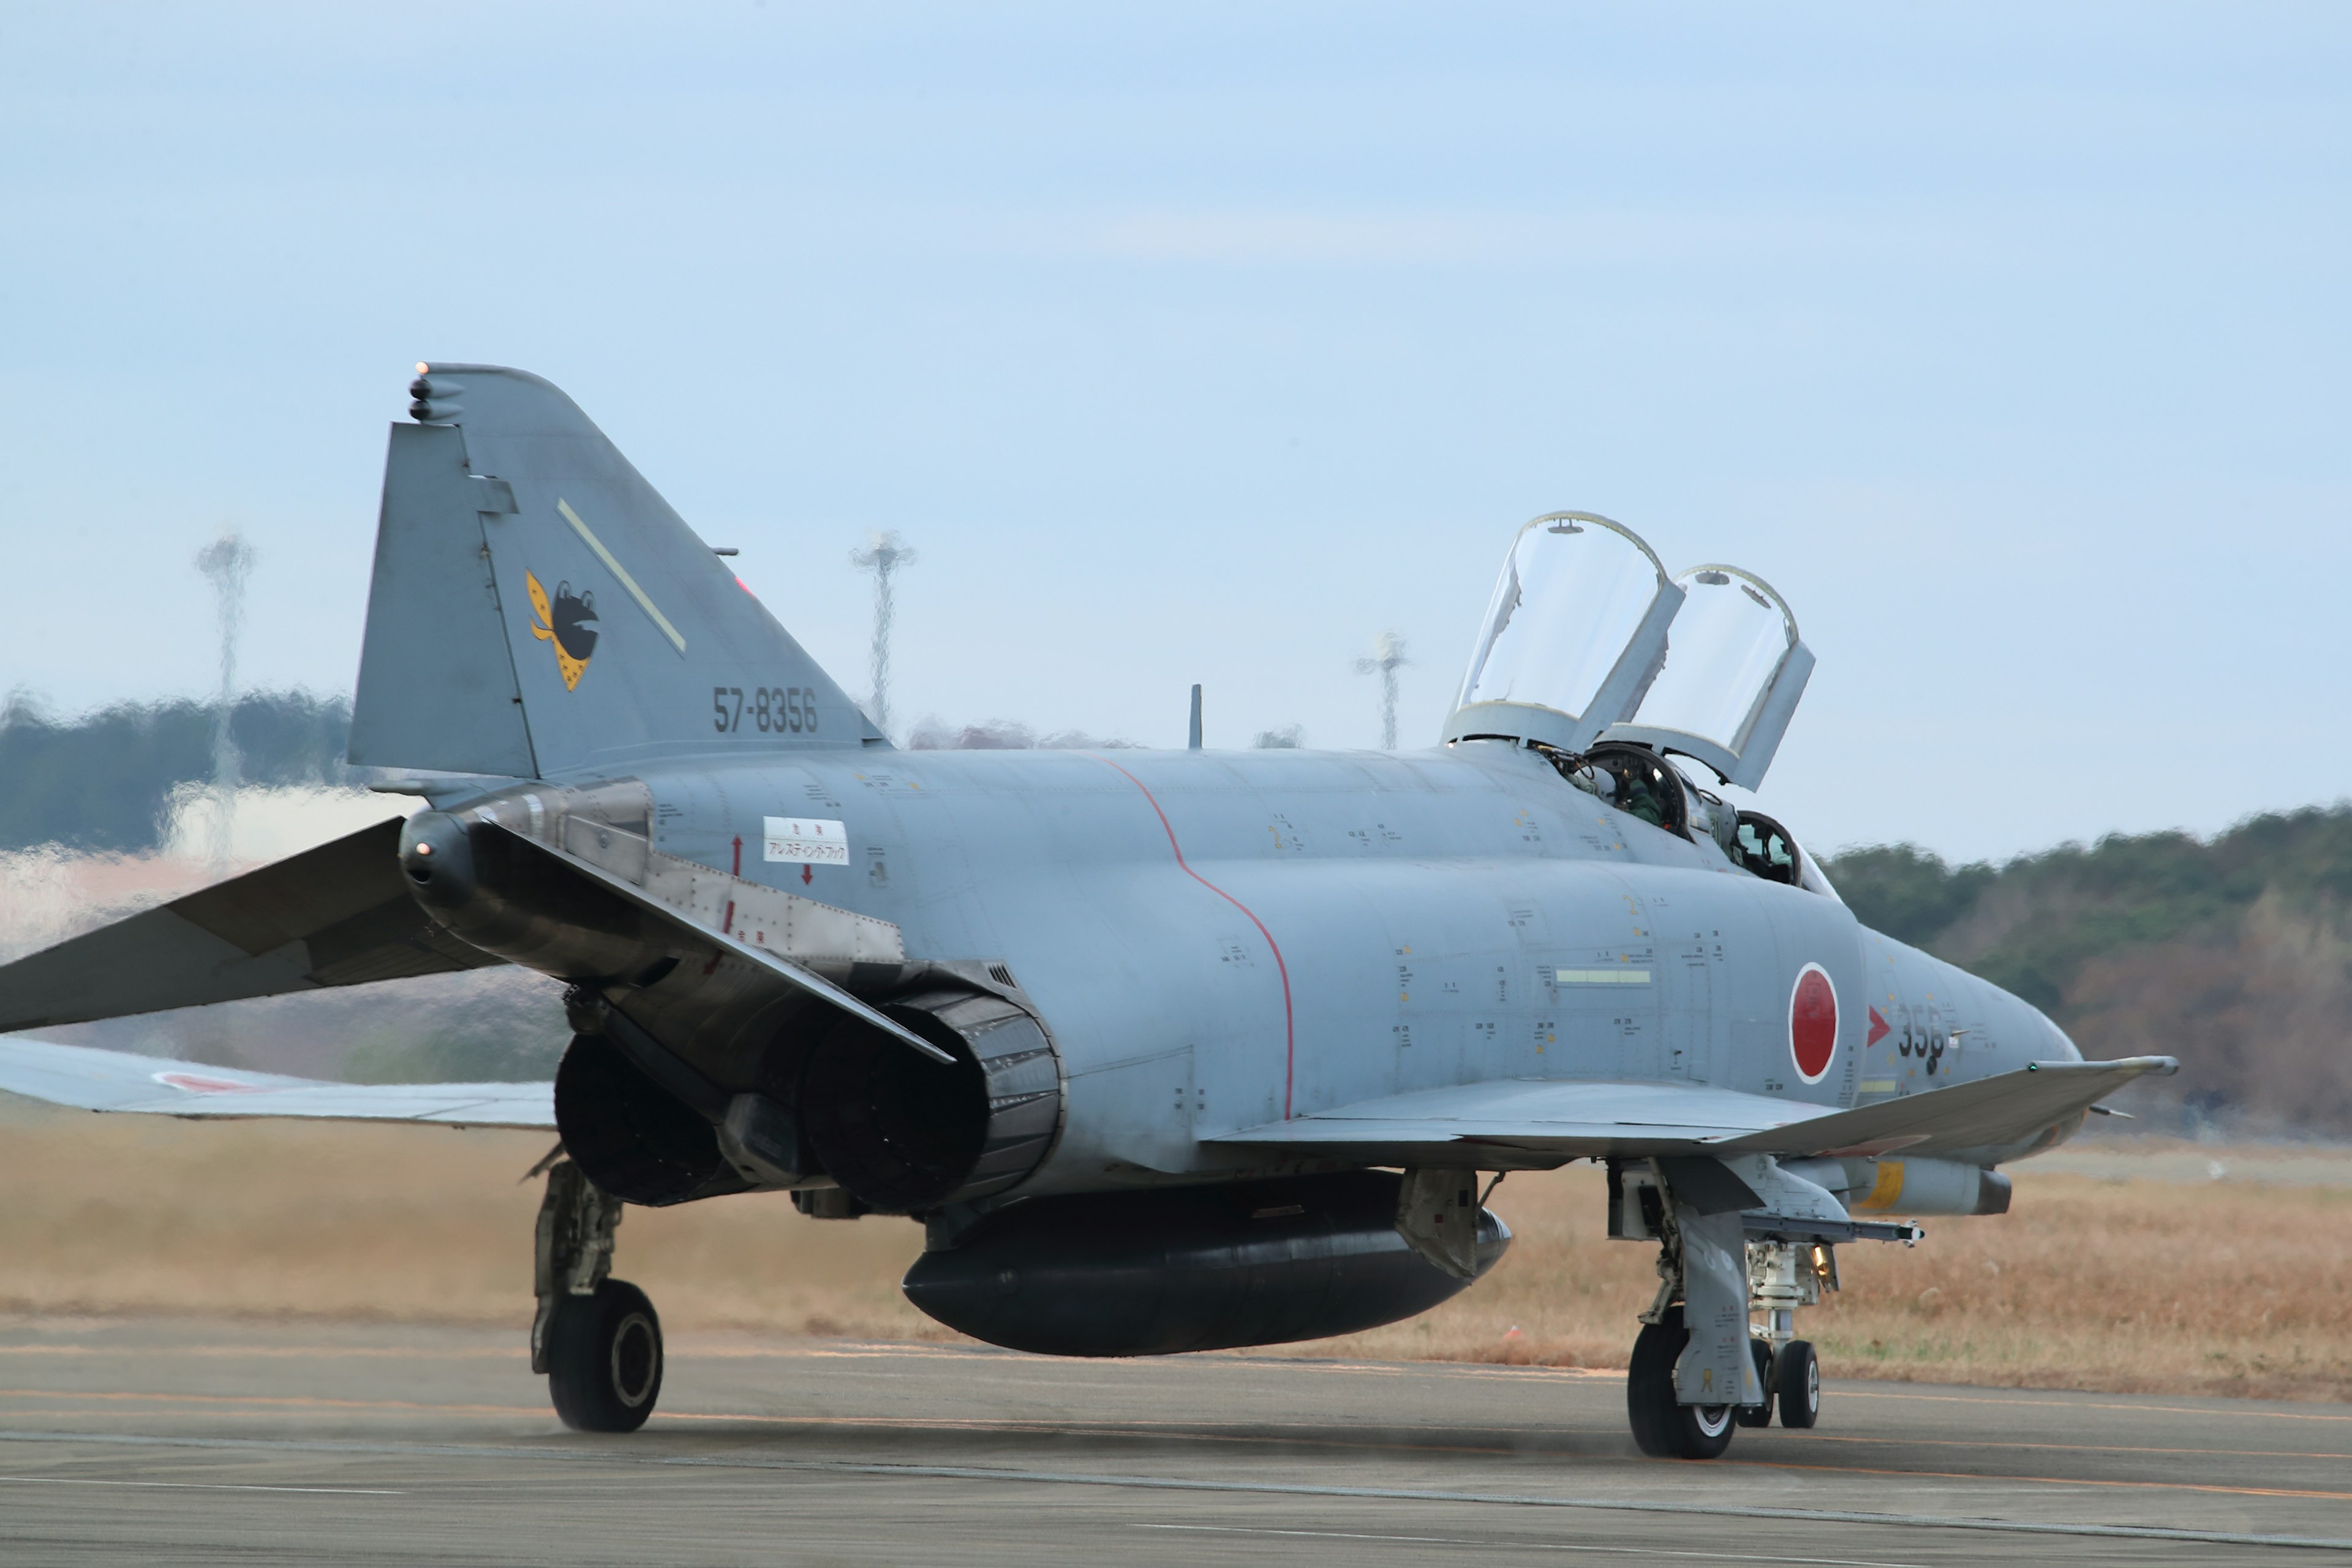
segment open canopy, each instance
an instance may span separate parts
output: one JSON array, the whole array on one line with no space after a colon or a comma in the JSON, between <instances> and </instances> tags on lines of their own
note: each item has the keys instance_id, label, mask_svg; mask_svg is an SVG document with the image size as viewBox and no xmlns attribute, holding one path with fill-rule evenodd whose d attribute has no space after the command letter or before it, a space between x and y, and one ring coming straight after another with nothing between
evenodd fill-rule
<instances>
[{"instance_id":1,"label":"open canopy","mask_svg":"<svg viewBox=\"0 0 2352 1568\"><path fill-rule=\"evenodd\" d=\"M1642 538L1612 520L1590 512L1560 511L1533 519L1516 536L1480 629L1444 741L1500 736L1580 753L1601 741L1635 742L1694 757L1731 784L1751 790L1761 784L1815 665L1785 600L1760 577L1739 567L1706 563L1671 577Z\"/></svg>"},{"instance_id":2,"label":"open canopy","mask_svg":"<svg viewBox=\"0 0 2352 1568\"><path fill-rule=\"evenodd\" d=\"M1663 666L1630 721L1611 725L1603 739L1638 742L1694 756L1730 783L1752 790L1761 783L1809 679L1815 658L1800 639L1794 616L1780 595L1759 577L1735 566L1711 564L1690 569L1675 579L1685 595Z\"/></svg>"},{"instance_id":3,"label":"open canopy","mask_svg":"<svg viewBox=\"0 0 2352 1568\"><path fill-rule=\"evenodd\" d=\"M1508 553L1443 739L1506 735L1580 752L1613 724L1632 720L1665 656L1667 629L1685 597L1645 542L1626 528L1597 514L1566 511L1538 517L1522 527Z\"/></svg>"}]
</instances>

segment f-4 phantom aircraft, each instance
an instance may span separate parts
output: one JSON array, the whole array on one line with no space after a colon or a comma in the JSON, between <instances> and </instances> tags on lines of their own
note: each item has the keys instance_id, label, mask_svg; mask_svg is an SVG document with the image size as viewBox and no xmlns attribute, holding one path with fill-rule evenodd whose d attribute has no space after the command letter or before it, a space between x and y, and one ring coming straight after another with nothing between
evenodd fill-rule
<instances>
[{"instance_id":1,"label":"f-4 phantom aircraft","mask_svg":"<svg viewBox=\"0 0 2352 1568\"><path fill-rule=\"evenodd\" d=\"M1633 531L1595 513L1548 513L1517 533L1440 744L1424 752L898 751L562 391L519 370L421 365L390 442L349 755L425 806L0 967L0 1030L11 1031L512 963L564 981L572 1037L552 1084L349 1087L19 1039L0 1041L0 1088L73 1106L183 1116L383 1119L555 1131L538 1234L532 1363L572 1427L634 1430L656 1406L664 1358L655 1308L609 1270L621 1210L785 1189L807 1216L913 1215L927 1228L904 1293L938 1321L999 1346L1077 1357L1156 1354L1336 1336L1423 1312L1493 1268L1510 1240L1479 1182L1589 1159L1605 1165L1609 1235L1657 1248L1660 1283L1632 1348L1628 1415L1644 1452L1696 1458L1721 1454L1738 1425L1814 1426L1820 1371L1793 1314L1836 1286L1838 1246L1918 1237L1916 1215L2001 1213L2011 1189L1995 1167L2060 1142L2104 1097L2169 1059L2090 1062L2033 1006L1861 924L1787 828L1715 793L1760 784L1814 665L1787 604L1757 574L1714 563L1674 574Z\"/></svg>"}]
</instances>

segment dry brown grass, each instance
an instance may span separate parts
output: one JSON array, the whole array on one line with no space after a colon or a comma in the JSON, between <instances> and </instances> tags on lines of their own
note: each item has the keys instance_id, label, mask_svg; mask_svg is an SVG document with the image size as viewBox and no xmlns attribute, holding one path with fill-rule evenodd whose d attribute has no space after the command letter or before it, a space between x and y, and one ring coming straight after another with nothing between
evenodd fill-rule
<instances>
[{"instance_id":1,"label":"dry brown grass","mask_svg":"<svg viewBox=\"0 0 2352 1568\"><path fill-rule=\"evenodd\" d=\"M352 1124L257 1121L210 1123L23 1109L11 1102L0 1136L0 1309L31 1313L187 1312L528 1323L530 1307L532 1229L542 1185L517 1180L548 1150L551 1135ZM899 1297L895 1282L922 1246L919 1227L901 1220L831 1223L804 1220L780 1194L663 1210L627 1209L618 1239L624 1273L652 1290L667 1321L688 1327L738 1326L897 1338L935 1327Z\"/></svg>"},{"instance_id":2,"label":"dry brown grass","mask_svg":"<svg viewBox=\"0 0 2352 1568\"><path fill-rule=\"evenodd\" d=\"M189 1312L526 1323L536 1184L516 1181L549 1142L540 1135L267 1122L206 1124L32 1110L12 1103L0 1125L0 1308L30 1314ZM1917 1250L1860 1245L1842 1250L1845 1291L1800 1320L1832 1374L1973 1384L2352 1399L2352 1188L2226 1182L2189 1184L2018 1166L2015 1212L2000 1219L1934 1221ZM906 1221L809 1222L780 1197L755 1196L664 1211L631 1210L619 1236L624 1273L649 1288L673 1327L952 1339L903 1302L895 1282L921 1243ZM1518 1239L1496 1274L1432 1314L1373 1332L1294 1347L1301 1354L1621 1366L1654 1281L1648 1247L1602 1239L1598 1173L1585 1168L1510 1178L1494 1200Z\"/></svg>"},{"instance_id":3,"label":"dry brown grass","mask_svg":"<svg viewBox=\"0 0 2352 1568\"><path fill-rule=\"evenodd\" d=\"M2324 1399L2352 1399L2352 1189L2225 1182L2193 1184L2037 1171L2031 1163L2011 1169L2018 1194L2008 1216L1925 1221L1929 1237L1914 1249L1862 1243L1839 1249L1843 1290L1798 1320L1832 1374L1977 1384ZM1339 1342L1360 1355L1623 1367L1631 1320L1654 1291L1654 1249L1603 1238L1600 1174L1583 1166L1545 1176L1512 1176L1493 1202L1518 1236L1511 1253L1486 1281L1424 1317Z\"/></svg>"}]
</instances>

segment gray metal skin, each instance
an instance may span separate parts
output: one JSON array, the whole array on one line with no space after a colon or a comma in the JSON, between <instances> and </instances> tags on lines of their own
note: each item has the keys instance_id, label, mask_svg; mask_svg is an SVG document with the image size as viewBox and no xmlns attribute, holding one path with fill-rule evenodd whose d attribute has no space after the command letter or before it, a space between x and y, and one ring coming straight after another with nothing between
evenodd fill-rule
<instances>
[{"instance_id":1,"label":"gray metal skin","mask_svg":"<svg viewBox=\"0 0 2352 1568\"><path fill-rule=\"evenodd\" d=\"M420 366L408 425L393 427L353 729L352 761L530 778L425 781L433 803L595 858L554 818L565 810L646 833L651 851L892 924L896 956L986 989L1001 963L1053 1038L1066 1094L1059 1130L1042 1163L999 1198L1337 1163L1503 1167L1562 1163L1563 1147L1286 1147L1281 1129L1300 1116L1416 1089L1517 1079L1712 1086L1829 1109L2079 1053L2032 1007L1923 954L1864 932L1834 897L1766 882L1732 866L1704 831L1685 838L1611 809L1514 742L1466 738L1457 713L1440 750L1416 754L1119 750L1102 753L898 752L568 396L535 375L492 365ZM761 1030L796 1018L791 997L769 1006L774 975L683 961L640 994L604 984L616 1005L727 1091L753 1089ZM545 907L511 942L424 900L428 915L505 957L562 975L629 976L643 961ZM1791 990L1806 963L1820 963L1838 992L1838 1048L1826 1075L1801 1082L1790 1051ZM846 865L765 861L764 816L814 816L845 825ZM1895 1047L1911 1032L1966 1030L1930 1083ZM914 973L846 966L825 977L874 1003L919 978ZM1559 970L1648 972L1648 984L1559 983ZM1873 1044L1870 1004L1895 1027ZM1212 1143L1261 1128L1257 1143ZM1615 1152L1586 1137L1573 1153Z\"/></svg>"},{"instance_id":2,"label":"gray metal skin","mask_svg":"<svg viewBox=\"0 0 2352 1568\"><path fill-rule=\"evenodd\" d=\"M1044 1163L1008 1195L1087 1191L1299 1167L1259 1150L1203 1140L1414 1089L1501 1079L1667 1080L1840 1109L2042 1062L2081 1059L2062 1031L2031 1005L1933 957L1863 928L1835 898L1764 881L1733 867L1704 833L1690 841L1612 809L1565 782L1540 755L1501 741L1469 741L1412 755L1301 752L808 752L787 757L683 759L631 773L652 793L655 849L725 872L740 860L742 879L897 924L909 959L1004 964L1053 1037L1066 1079L1064 1126ZM1826 970L1840 998L1837 1052L1819 1083L1801 1082L1789 1044L1790 992L1807 963ZM851 864L805 867L758 859L763 816L792 812L836 816L847 826ZM1649 984L1557 983L1558 971L1647 970ZM1480 1168L1558 1165L1559 1153L1487 1151ZM466 814L544 785L441 803ZM2024 1142L1958 1156L1990 1164L2031 1151ZM695 1064L726 1084L729 1063L708 1058ZM609 784L604 773L550 784Z\"/></svg>"},{"instance_id":3,"label":"gray metal skin","mask_svg":"<svg viewBox=\"0 0 2352 1568\"><path fill-rule=\"evenodd\" d=\"M409 424L393 427L352 730L353 763L430 772L403 784L436 809L371 828L0 967L0 1031L514 962L566 980L577 1037L554 1086L490 1106L476 1086L434 1086L440 1119L558 1128L584 1177L633 1202L668 1203L758 1186L799 1188L811 1214L854 1215L857 1202L925 1215L935 1251L984 1246L990 1208L1027 1199L1218 1182L1403 1167L1397 1225L1331 1242L1428 1275L1398 1300L1475 1271L1437 1238L1447 1191L1475 1211L1473 1173L1612 1159L1612 1233L1636 1237L1624 1172L1638 1162L1669 1187L1654 1330L1683 1301L1672 1401L1706 1410L1762 1404L1749 1342L1747 1240L1780 1249L1863 1235L1832 1188L1865 1208L1901 1193L1913 1160L1945 1212L1985 1212L2007 1193L1973 1171L2044 1148L2075 1128L2094 1099L2169 1060L2085 1064L2061 1031L2023 1001L1862 926L1817 875L1788 887L1740 869L1697 823L1687 838L1611 807L1528 742L1574 752L1637 699L1664 659L1675 587L1645 546L1661 593L1608 689L1580 719L1507 701L1465 705L1429 752L898 752L567 396L540 378L494 365L419 366ZM127 1058L29 1042L0 1052L0 1084L98 1109L231 1113ZM1835 991L1835 1048L1810 1080L1796 1050L1800 982L1816 966ZM1288 1290L1326 1289L1315 1203L1273 1201L1238 1224L1299 1215ZM288 1115L399 1115L379 1090L280 1083ZM951 1073L981 1138L931 1121L945 1079Z\"/></svg>"}]
</instances>

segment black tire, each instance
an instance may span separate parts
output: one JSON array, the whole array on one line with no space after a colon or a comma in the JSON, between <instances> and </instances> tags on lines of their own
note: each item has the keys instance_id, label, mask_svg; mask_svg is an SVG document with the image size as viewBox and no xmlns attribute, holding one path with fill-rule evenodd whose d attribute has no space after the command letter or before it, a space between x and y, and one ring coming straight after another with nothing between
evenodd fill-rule
<instances>
[{"instance_id":1,"label":"black tire","mask_svg":"<svg viewBox=\"0 0 2352 1568\"><path fill-rule=\"evenodd\" d=\"M1627 1384L1629 1423L1638 1447L1643 1454L1659 1458L1678 1457L1679 1449L1673 1376L1674 1365L1687 1337L1677 1310L1670 1312L1664 1321L1642 1326L1631 1356Z\"/></svg>"},{"instance_id":2,"label":"black tire","mask_svg":"<svg viewBox=\"0 0 2352 1568\"><path fill-rule=\"evenodd\" d=\"M1629 1420L1638 1447L1651 1457L1703 1459L1717 1457L1728 1447L1734 1428L1733 1407L1682 1405L1676 1398L1673 1371L1688 1338L1679 1308L1670 1309L1658 1323L1645 1325L1638 1335L1631 1361L1627 1383Z\"/></svg>"},{"instance_id":3,"label":"black tire","mask_svg":"<svg viewBox=\"0 0 2352 1568\"><path fill-rule=\"evenodd\" d=\"M1782 1426L1791 1428L1812 1428L1817 1423L1820 1406L1820 1373L1813 1347L1806 1341L1790 1341L1775 1360L1773 1383Z\"/></svg>"},{"instance_id":4,"label":"black tire","mask_svg":"<svg viewBox=\"0 0 2352 1568\"><path fill-rule=\"evenodd\" d=\"M1761 1405L1739 1406L1735 1418L1739 1426L1751 1427L1768 1426L1771 1422L1775 1402L1772 1372L1772 1354L1769 1342L1761 1339L1750 1339L1751 1352L1759 1384L1764 1392Z\"/></svg>"},{"instance_id":5,"label":"black tire","mask_svg":"<svg viewBox=\"0 0 2352 1568\"><path fill-rule=\"evenodd\" d=\"M607 1279L592 1296L566 1298L558 1305L547 1336L550 1395L559 1417L572 1429L594 1432L631 1432L642 1426L654 1409L662 1382L664 1358L659 1321L649 1300L635 1286Z\"/></svg>"}]
</instances>

